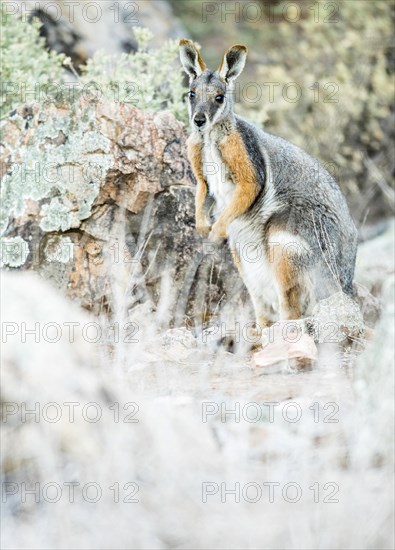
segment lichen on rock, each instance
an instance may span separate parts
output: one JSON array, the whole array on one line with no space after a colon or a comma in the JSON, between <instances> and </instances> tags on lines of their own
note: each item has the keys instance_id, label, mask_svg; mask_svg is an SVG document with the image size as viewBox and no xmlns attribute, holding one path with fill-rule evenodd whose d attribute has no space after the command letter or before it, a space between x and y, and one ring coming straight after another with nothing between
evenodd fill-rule
<instances>
[{"instance_id":1,"label":"lichen on rock","mask_svg":"<svg viewBox=\"0 0 395 550\"><path fill-rule=\"evenodd\" d=\"M6 238L1 240L1 258L0 265L1 267L8 266L13 268L17 268L23 266L26 260L29 253L29 246L27 242L23 239L18 236L11 238Z\"/></svg>"},{"instance_id":2,"label":"lichen on rock","mask_svg":"<svg viewBox=\"0 0 395 550\"><path fill-rule=\"evenodd\" d=\"M52 105L41 108L35 105L27 116L22 108L8 120L3 129L7 137L7 163L11 166L3 178L1 219L2 233L7 233L11 216L18 217L24 214L27 199L31 199L40 205L40 226L43 231L67 230L73 227L78 227L81 221L90 215L92 205L99 192L99 176L105 173L112 166L113 160L109 150L109 140L93 129L95 125L95 111L89 103L81 102L75 106L74 112L66 113ZM25 119L25 125L21 124ZM91 126L92 130L87 132Z\"/></svg>"},{"instance_id":3,"label":"lichen on rock","mask_svg":"<svg viewBox=\"0 0 395 550\"><path fill-rule=\"evenodd\" d=\"M62 237L54 236L53 238L49 239L46 246L45 251L46 258L48 262L59 262L65 264L73 260L73 253L74 245L72 241L69 237Z\"/></svg>"}]
</instances>

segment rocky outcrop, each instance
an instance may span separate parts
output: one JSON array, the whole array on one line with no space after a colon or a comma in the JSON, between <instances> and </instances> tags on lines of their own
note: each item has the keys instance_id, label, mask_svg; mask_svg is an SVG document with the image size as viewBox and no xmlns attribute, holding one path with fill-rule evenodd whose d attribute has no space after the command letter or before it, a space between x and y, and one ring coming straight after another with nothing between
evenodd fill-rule
<instances>
[{"instance_id":1,"label":"rocky outcrop","mask_svg":"<svg viewBox=\"0 0 395 550\"><path fill-rule=\"evenodd\" d=\"M188 313L201 318L209 313L207 303L215 307L221 299L226 285L234 292L243 287L230 261L217 261L220 250L206 249L194 228L194 185L185 150L186 132L183 124L168 112L146 113L126 104L103 101L94 103L81 99L72 106L38 105L22 107L12 114L3 127L6 144L2 154L3 190L3 208L1 219L4 238L2 255L5 266L32 269L51 280L69 296L94 313L114 312L115 303L114 288L124 288L124 295L118 306L128 310L143 302L158 304L162 288L168 289L164 295L168 301L169 318L176 317L179 323Z\"/></svg>"}]
</instances>

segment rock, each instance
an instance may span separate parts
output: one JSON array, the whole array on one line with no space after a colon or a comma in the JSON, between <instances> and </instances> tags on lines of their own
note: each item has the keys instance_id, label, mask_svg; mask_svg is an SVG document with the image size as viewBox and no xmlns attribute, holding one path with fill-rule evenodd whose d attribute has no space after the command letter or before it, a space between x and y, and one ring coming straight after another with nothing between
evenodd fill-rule
<instances>
[{"instance_id":1,"label":"rock","mask_svg":"<svg viewBox=\"0 0 395 550\"><path fill-rule=\"evenodd\" d=\"M359 402L359 411L362 429L358 437L358 444L355 450L355 457L359 459L365 452L365 460L376 467L386 460L391 463L393 459L394 407L393 384L394 375L395 337L394 333L395 321L395 279L392 275L384 282L382 290L383 309L375 329L373 337L366 350L359 358L355 370L356 392Z\"/></svg>"},{"instance_id":2,"label":"rock","mask_svg":"<svg viewBox=\"0 0 395 550\"><path fill-rule=\"evenodd\" d=\"M384 282L394 274L395 235L395 221L392 219L387 222L378 236L359 244L356 263L355 281L366 288L366 290L375 296L379 296Z\"/></svg>"},{"instance_id":3,"label":"rock","mask_svg":"<svg viewBox=\"0 0 395 550\"><path fill-rule=\"evenodd\" d=\"M263 330L261 337L263 349L253 354L252 359L254 366L264 368L268 373L284 371L292 371L295 367L299 369L309 366L317 359L317 350L313 338L304 332L303 322L297 321L276 322L272 327Z\"/></svg>"},{"instance_id":4,"label":"rock","mask_svg":"<svg viewBox=\"0 0 395 550\"><path fill-rule=\"evenodd\" d=\"M151 386L142 393L141 382L133 385L128 378L116 375L116 361L108 361L98 343L94 342L98 320L71 303L35 273L2 273L2 281L7 290L2 299L2 389L1 416L4 447L2 451L3 505L2 539L6 547L40 547L45 536L45 546L50 548L105 547L153 548L167 538L187 540L198 511L203 508L194 500L207 471L218 472L221 467L221 453L213 430L209 424L201 422L201 405L192 395L175 397L170 387L161 398ZM180 522L180 534L175 537L169 510L158 499L158 490L173 510L179 510L179 494L187 494L188 510L184 509L185 521ZM134 348L125 348L138 363L142 355ZM36 490L36 495L24 495L24 488ZM118 486L121 496L118 502L113 491ZM123 500L135 492L136 500ZM94 502L96 488L101 496ZM36 527L46 524L44 531ZM55 501L51 489L55 490Z\"/></svg>"},{"instance_id":5,"label":"rock","mask_svg":"<svg viewBox=\"0 0 395 550\"><path fill-rule=\"evenodd\" d=\"M371 328L375 325L382 311L382 303L381 299L382 289L386 282L394 275L394 266L395 220L382 221L364 231L364 235L370 232L374 237L359 244L357 255L354 286L356 291L356 298L362 313L366 325Z\"/></svg>"},{"instance_id":6,"label":"rock","mask_svg":"<svg viewBox=\"0 0 395 550\"><path fill-rule=\"evenodd\" d=\"M363 316L357 303L342 292L338 292L325 299L318 302L314 308L311 316L305 320L305 324L317 343L340 343L348 339L364 337L365 327Z\"/></svg>"},{"instance_id":7,"label":"rock","mask_svg":"<svg viewBox=\"0 0 395 550\"><path fill-rule=\"evenodd\" d=\"M196 354L197 344L196 339L192 333L192 332L184 328L168 329L162 337L162 342L161 351L162 359L177 361L182 361L191 356Z\"/></svg>"},{"instance_id":8,"label":"rock","mask_svg":"<svg viewBox=\"0 0 395 550\"><path fill-rule=\"evenodd\" d=\"M179 346L188 350L193 349L197 347L196 339L193 335L192 332L184 328L177 328L173 329L168 329L162 338L162 344L165 348L169 348L175 346Z\"/></svg>"},{"instance_id":9,"label":"rock","mask_svg":"<svg viewBox=\"0 0 395 550\"><path fill-rule=\"evenodd\" d=\"M85 4L81 2L70 3L66 0L56 0L49 3L45 0L38 0L34 2L34 6L29 6L24 0L17 0L13 3L18 15L40 18L42 25L40 32L45 38L48 48L63 53L70 57L77 68L82 65L100 49L109 54L125 52L129 53L137 50L137 42L134 36L133 27L142 26L149 28L154 34L153 44L159 46L167 39L187 35L181 25L174 16L170 4L165 0L153 0L149 2L137 0L133 2L122 0L113 3L109 2L93 2Z\"/></svg>"},{"instance_id":10,"label":"rock","mask_svg":"<svg viewBox=\"0 0 395 550\"><path fill-rule=\"evenodd\" d=\"M358 283L354 283L356 294L355 298L359 306L365 323L368 327L373 328L378 319L380 315L382 310L382 306L380 298L375 296L363 285Z\"/></svg>"},{"instance_id":11,"label":"rock","mask_svg":"<svg viewBox=\"0 0 395 550\"><path fill-rule=\"evenodd\" d=\"M4 460L6 474L12 472L15 480L28 471L40 480L41 474L36 469L37 452L50 456L54 444L68 454L84 453L87 461L100 450L99 439L89 437L86 421L76 422L75 430L71 429L64 413L59 421L52 424L51 438L46 432L49 422L43 422L43 407L48 403L60 404L70 401L86 403L92 401L103 402L104 388L98 375L99 371L95 358L96 346L92 341L92 332L88 335L88 327L99 329L97 321L71 304L47 283L32 273L2 273L2 280L7 289L2 301L2 387L2 404L15 404L1 409L9 415L4 419L8 444ZM38 420L32 421L32 417L27 415L28 420L20 423L22 403L30 410L36 408L39 404ZM56 411L53 407L48 413L48 417L56 416Z\"/></svg>"},{"instance_id":12,"label":"rock","mask_svg":"<svg viewBox=\"0 0 395 550\"><path fill-rule=\"evenodd\" d=\"M184 125L168 112L151 113L143 112L130 105L103 100L93 103L81 98L73 107L49 104L43 106L21 107L2 125L5 147L0 158L4 167L2 225L3 237L2 254L4 266L35 270L84 307L96 314L129 311L138 304L147 301L167 311L168 319L174 318L177 326L183 324L185 316L200 319L210 315L226 292L231 296L240 280L231 262L207 250L194 228L194 184L185 149L186 133ZM113 288L124 290L123 299L116 298ZM160 291L164 285L169 290L161 297Z\"/></svg>"}]
</instances>

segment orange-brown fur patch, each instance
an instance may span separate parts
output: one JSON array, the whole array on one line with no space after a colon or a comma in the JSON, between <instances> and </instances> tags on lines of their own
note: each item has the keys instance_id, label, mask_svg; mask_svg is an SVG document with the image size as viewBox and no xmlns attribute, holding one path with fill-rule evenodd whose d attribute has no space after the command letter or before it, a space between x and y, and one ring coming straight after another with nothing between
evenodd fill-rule
<instances>
[{"instance_id":1,"label":"orange-brown fur patch","mask_svg":"<svg viewBox=\"0 0 395 550\"><path fill-rule=\"evenodd\" d=\"M303 279L298 269L294 264L291 257L281 248L269 245L269 257L272 264L276 279L279 289L280 307L282 315L281 316L283 320L290 320L299 319L302 315L302 308L301 297L303 290ZM268 236L273 235L278 231L279 227L272 227Z\"/></svg>"},{"instance_id":2,"label":"orange-brown fur patch","mask_svg":"<svg viewBox=\"0 0 395 550\"><path fill-rule=\"evenodd\" d=\"M246 149L240 134L236 131L232 131L227 138L219 147L224 162L227 166L231 174L234 183L236 187L231 201L218 220L218 225L225 227L237 217L247 211L254 201L258 193L259 189L255 170Z\"/></svg>"},{"instance_id":3,"label":"orange-brown fur patch","mask_svg":"<svg viewBox=\"0 0 395 550\"><path fill-rule=\"evenodd\" d=\"M283 257L275 266L276 279L280 289L280 305L283 312L284 320L299 319L302 315L301 294L303 290L297 269L293 266L291 261L287 258Z\"/></svg>"},{"instance_id":4,"label":"orange-brown fur patch","mask_svg":"<svg viewBox=\"0 0 395 550\"><path fill-rule=\"evenodd\" d=\"M197 143L189 139L187 143L188 151L188 157L192 167L193 172L197 181L197 185L195 201L195 210L196 226L198 227L207 225L206 218L204 212L204 205L207 193L207 184L203 174L202 149L202 143Z\"/></svg>"},{"instance_id":5,"label":"orange-brown fur patch","mask_svg":"<svg viewBox=\"0 0 395 550\"><path fill-rule=\"evenodd\" d=\"M198 183L203 183L206 187L206 182L203 173L202 150L202 144L192 140L188 138L187 144L187 148L188 158L190 162L195 176Z\"/></svg>"}]
</instances>

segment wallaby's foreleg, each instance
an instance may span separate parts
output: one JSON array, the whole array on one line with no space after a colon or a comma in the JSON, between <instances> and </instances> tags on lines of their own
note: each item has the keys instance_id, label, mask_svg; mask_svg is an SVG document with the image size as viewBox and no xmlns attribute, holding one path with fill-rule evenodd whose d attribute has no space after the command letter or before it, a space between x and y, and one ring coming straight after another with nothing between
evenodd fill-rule
<instances>
[{"instance_id":1,"label":"wallaby's foreleg","mask_svg":"<svg viewBox=\"0 0 395 550\"><path fill-rule=\"evenodd\" d=\"M197 232L202 236L206 236L210 233L211 227L204 211L204 205L207 194L207 183L204 177L203 172L202 144L193 140L192 136L188 140L187 144L188 148L188 157L192 167L193 172L197 181L197 184L195 200L195 223Z\"/></svg>"},{"instance_id":2,"label":"wallaby's foreleg","mask_svg":"<svg viewBox=\"0 0 395 550\"><path fill-rule=\"evenodd\" d=\"M231 201L221 214L219 218L213 226L212 231L212 235L213 239L226 239L227 235L227 228L230 222L248 210L257 196L259 189L256 173L241 137L237 131L232 131L219 146L223 160L230 172L235 188Z\"/></svg>"}]
</instances>

